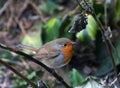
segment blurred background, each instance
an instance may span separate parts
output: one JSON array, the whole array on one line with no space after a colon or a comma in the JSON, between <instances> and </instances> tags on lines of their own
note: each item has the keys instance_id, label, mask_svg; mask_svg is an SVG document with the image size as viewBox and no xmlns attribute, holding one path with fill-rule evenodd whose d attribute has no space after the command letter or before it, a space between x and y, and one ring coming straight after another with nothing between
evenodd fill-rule
<instances>
[{"instance_id":1,"label":"blurred background","mask_svg":"<svg viewBox=\"0 0 120 88\"><path fill-rule=\"evenodd\" d=\"M83 11L75 0L0 0L0 43L13 47L19 45L17 44L22 44L37 48L39 48L45 43L54 39L65 37L77 42L78 43L74 48L74 54L72 59L68 65L63 68L56 70L64 79L67 83L73 87L78 85L82 83L85 78L91 75L102 78L111 73L113 70L112 64L100 32L97 24L94 18L90 14L86 14L87 20L86 26L81 29L82 24L78 24L74 29L78 32L72 33L67 32L75 25L75 21L79 18L79 16ZM96 14L105 28L110 27L112 36L110 39L114 46L112 52L114 56L115 62L119 72L120 68L119 66L120 62L120 48L120 0L88 0L93 7ZM44 69L36 64L28 60L21 56L9 51L4 50L0 48L0 59L4 61L12 66L31 80L36 83L40 80L42 80L51 88L64 88L62 84L60 83ZM29 84L0 63L0 88L26 88L30 86ZM27 53L31 53L32 52L23 51ZM78 0L81 2L82 4L82 0Z\"/></svg>"}]
</instances>

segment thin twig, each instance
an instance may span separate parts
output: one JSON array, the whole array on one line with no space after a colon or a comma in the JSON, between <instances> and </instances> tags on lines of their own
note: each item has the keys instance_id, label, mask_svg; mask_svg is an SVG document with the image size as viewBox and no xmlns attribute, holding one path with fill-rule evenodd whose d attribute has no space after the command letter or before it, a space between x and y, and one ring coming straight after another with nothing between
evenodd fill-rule
<instances>
[{"instance_id":1,"label":"thin twig","mask_svg":"<svg viewBox=\"0 0 120 88\"><path fill-rule=\"evenodd\" d=\"M114 59L114 57L112 53L111 43L110 45L109 42L106 38L103 31L105 30L101 23L96 16L96 14L93 15L93 16L95 19L101 30L100 30L104 40L106 46L109 54L111 58L112 64L115 71L116 76L119 82L119 86L120 84L120 80L118 74L117 76L118 73Z\"/></svg>"},{"instance_id":2,"label":"thin twig","mask_svg":"<svg viewBox=\"0 0 120 88\"><path fill-rule=\"evenodd\" d=\"M79 0L76 0L79 6L82 8L81 4L80 4Z\"/></svg>"},{"instance_id":3,"label":"thin twig","mask_svg":"<svg viewBox=\"0 0 120 88\"><path fill-rule=\"evenodd\" d=\"M104 19L105 23L105 28L107 28L107 5L106 0L104 0L104 13L105 21Z\"/></svg>"},{"instance_id":4,"label":"thin twig","mask_svg":"<svg viewBox=\"0 0 120 88\"><path fill-rule=\"evenodd\" d=\"M0 58L1 60L11 65L14 65L23 66L23 64L17 61L12 61L8 59L2 58Z\"/></svg>"},{"instance_id":5,"label":"thin twig","mask_svg":"<svg viewBox=\"0 0 120 88\"><path fill-rule=\"evenodd\" d=\"M16 53L23 56L27 59L32 61L37 64L41 66L45 69L59 81L67 88L71 88L70 87L63 79L63 78L56 73L55 70L48 67L41 62L29 55L25 53L12 48L5 45L1 43L0 42L0 47L3 49L5 49Z\"/></svg>"},{"instance_id":6,"label":"thin twig","mask_svg":"<svg viewBox=\"0 0 120 88\"><path fill-rule=\"evenodd\" d=\"M107 28L108 27L108 24L107 24L108 22L107 22L107 3L106 0L104 0L104 13L105 14L104 17L105 17L105 29L104 30L109 28ZM119 56L114 46L113 45L111 41L110 38L108 39L109 45L111 46L111 50L113 49L115 51L116 56L119 59ZM119 75L117 79L118 79L119 83L120 83ZM114 69L117 70L116 65L116 64ZM113 64L115 64L115 61L113 61ZM115 72L118 73L118 71ZM111 54L113 54L111 53ZM112 51L111 51L112 52ZM113 58L114 59L114 58ZM116 68L116 69L115 68Z\"/></svg>"},{"instance_id":7,"label":"thin twig","mask_svg":"<svg viewBox=\"0 0 120 88\"><path fill-rule=\"evenodd\" d=\"M105 28L104 27L97 17L95 11L94 10L90 8L93 13L92 14L92 15L95 19L97 23L100 28L100 31L102 35L104 41L108 52L111 58L112 63L116 76L118 80L119 86L120 84L120 79L118 75L118 70L117 70L115 62L114 57L112 53L112 48L110 42L109 44L109 40L106 39L105 32ZM86 1L85 3L87 4ZM86 0L84 0L84 1L85 1Z\"/></svg>"},{"instance_id":8,"label":"thin twig","mask_svg":"<svg viewBox=\"0 0 120 88\"><path fill-rule=\"evenodd\" d=\"M105 33L105 29L102 24L97 17L95 12L94 9L93 9L89 7L89 8L91 12L91 14L95 19L97 23L100 28L100 31L102 35L104 41L108 52L111 58L112 64L115 71L116 76L118 80L120 86L120 80L118 75L116 74L118 73L114 59L114 57L112 53L112 48L110 42L109 44L109 40L106 39ZM88 6L89 6L86 1L87 0L84 0L85 4ZM77 2L79 1L77 0L76 0ZM78 4L79 4L79 3L78 2Z\"/></svg>"},{"instance_id":9,"label":"thin twig","mask_svg":"<svg viewBox=\"0 0 120 88\"><path fill-rule=\"evenodd\" d=\"M9 1L8 0L0 10L0 16L1 16L3 12L7 9L9 5Z\"/></svg>"},{"instance_id":10,"label":"thin twig","mask_svg":"<svg viewBox=\"0 0 120 88\"><path fill-rule=\"evenodd\" d=\"M22 32L23 36L25 36L27 34L23 25L23 22L18 20L17 18L16 21L16 22L20 28Z\"/></svg>"},{"instance_id":11,"label":"thin twig","mask_svg":"<svg viewBox=\"0 0 120 88\"><path fill-rule=\"evenodd\" d=\"M35 83L34 83L30 80L21 74L21 73L14 69L14 68L4 61L0 59L0 63L4 65L12 71L23 79L30 84L33 88L37 88L37 84L36 86Z\"/></svg>"},{"instance_id":12,"label":"thin twig","mask_svg":"<svg viewBox=\"0 0 120 88\"><path fill-rule=\"evenodd\" d=\"M26 8L28 7L29 1L30 0L25 0L25 1L20 9L20 11L17 17L19 19L23 13Z\"/></svg>"},{"instance_id":13,"label":"thin twig","mask_svg":"<svg viewBox=\"0 0 120 88\"><path fill-rule=\"evenodd\" d=\"M120 79L118 75L118 70L117 70L115 62L114 57L112 53L112 49L111 45L107 39L106 38L105 33L105 29L102 24L97 17L94 11L93 10L93 14L92 14L100 28L100 30L104 40L106 46L109 54L111 58L112 63L116 76L118 80L119 86L120 84Z\"/></svg>"},{"instance_id":14,"label":"thin twig","mask_svg":"<svg viewBox=\"0 0 120 88\"><path fill-rule=\"evenodd\" d=\"M43 24L47 22L46 21L43 14L42 15L42 11L39 9L38 8L32 1L29 1L29 3L37 12L40 16L41 20L43 23Z\"/></svg>"}]
</instances>

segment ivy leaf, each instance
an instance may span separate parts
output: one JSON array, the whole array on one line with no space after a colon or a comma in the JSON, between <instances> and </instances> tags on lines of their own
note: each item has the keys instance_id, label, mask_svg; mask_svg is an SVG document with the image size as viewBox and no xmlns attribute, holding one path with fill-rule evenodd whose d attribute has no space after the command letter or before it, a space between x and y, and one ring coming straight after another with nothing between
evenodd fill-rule
<instances>
[{"instance_id":1,"label":"ivy leaf","mask_svg":"<svg viewBox=\"0 0 120 88\"><path fill-rule=\"evenodd\" d=\"M22 42L23 45L26 45L38 48L41 46L40 36L40 32L35 33L37 34L31 35L26 34L23 39Z\"/></svg>"},{"instance_id":2,"label":"ivy leaf","mask_svg":"<svg viewBox=\"0 0 120 88\"><path fill-rule=\"evenodd\" d=\"M102 41L101 36L98 36L96 40L96 53L97 59L98 65L99 63L98 69L95 75L100 76L106 74L112 70L113 69L112 65L111 58L108 53L107 49L104 42ZM119 36L115 43L114 48L115 46L115 50L113 49L112 48L112 53L114 57L114 62L115 60L116 65L120 64L120 36Z\"/></svg>"},{"instance_id":3,"label":"ivy leaf","mask_svg":"<svg viewBox=\"0 0 120 88\"><path fill-rule=\"evenodd\" d=\"M53 1L55 0L46 0L46 2L42 3L39 7L42 11L46 13L53 14L56 9L58 8L58 5Z\"/></svg>"},{"instance_id":4,"label":"ivy leaf","mask_svg":"<svg viewBox=\"0 0 120 88\"><path fill-rule=\"evenodd\" d=\"M47 42L52 40L58 38L59 34L59 28L61 24L61 21L59 19L55 18L51 18L44 26L43 31L43 39L44 41L42 42Z\"/></svg>"},{"instance_id":5,"label":"ivy leaf","mask_svg":"<svg viewBox=\"0 0 120 88\"><path fill-rule=\"evenodd\" d=\"M93 17L90 15L86 16L88 17L88 23L85 29L82 30L76 34L76 36L80 41L89 43L93 41L94 40L95 40L98 28L97 24Z\"/></svg>"},{"instance_id":6,"label":"ivy leaf","mask_svg":"<svg viewBox=\"0 0 120 88\"><path fill-rule=\"evenodd\" d=\"M41 32L41 26L39 22L35 22L32 28L31 27L31 31L27 34L26 33L21 42L23 45L32 46L30 47L40 48L42 45ZM25 52L27 52L26 50Z\"/></svg>"},{"instance_id":7,"label":"ivy leaf","mask_svg":"<svg viewBox=\"0 0 120 88\"><path fill-rule=\"evenodd\" d=\"M73 70L70 72L70 78L71 86L74 87L82 83L84 80L83 76L75 69L71 69Z\"/></svg>"}]
</instances>

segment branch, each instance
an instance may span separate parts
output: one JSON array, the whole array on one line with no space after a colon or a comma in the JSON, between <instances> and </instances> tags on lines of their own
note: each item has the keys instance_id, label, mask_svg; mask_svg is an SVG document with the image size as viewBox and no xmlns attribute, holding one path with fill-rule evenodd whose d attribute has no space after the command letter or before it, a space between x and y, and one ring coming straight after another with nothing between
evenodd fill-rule
<instances>
[{"instance_id":1,"label":"branch","mask_svg":"<svg viewBox=\"0 0 120 88\"><path fill-rule=\"evenodd\" d=\"M34 83L23 75L21 73L14 69L14 68L4 61L0 59L0 63L4 65L9 69L15 73L27 82L34 88L37 88L37 85L34 84L36 83Z\"/></svg>"},{"instance_id":2,"label":"branch","mask_svg":"<svg viewBox=\"0 0 120 88\"><path fill-rule=\"evenodd\" d=\"M29 3L37 12L40 16L41 20L43 24L47 22L46 21L42 12L36 5L35 3L34 3L30 0Z\"/></svg>"},{"instance_id":3,"label":"branch","mask_svg":"<svg viewBox=\"0 0 120 88\"><path fill-rule=\"evenodd\" d=\"M0 10L0 16L1 16L3 12L7 9L9 5L9 1L8 0Z\"/></svg>"},{"instance_id":4,"label":"branch","mask_svg":"<svg viewBox=\"0 0 120 88\"><path fill-rule=\"evenodd\" d=\"M4 49L11 51L15 53L23 56L27 59L32 61L37 64L41 66L45 69L59 81L67 88L71 88L70 87L63 79L63 78L56 73L55 70L48 67L41 62L29 55L20 51L7 46L1 43L0 42L0 46L3 50Z\"/></svg>"},{"instance_id":5,"label":"branch","mask_svg":"<svg viewBox=\"0 0 120 88\"><path fill-rule=\"evenodd\" d=\"M118 75L117 76L118 73L114 59L114 57L112 53L112 48L113 44L112 47L108 39L106 38L105 33L105 29L101 22L100 21L97 17L95 12L93 8L91 7L93 6L88 5L87 1L85 0L84 1L85 5L86 3L87 9L84 10L88 10L89 8L89 13L93 16L97 23L100 28L100 31L101 33L105 44L108 52L111 58L110 58L112 62L113 67L115 71L116 76L118 80L120 86L120 79ZM78 0L76 0L80 6L81 7L82 7Z\"/></svg>"},{"instance_id":6,"label":"branch","mask_svg":"<svg viewBox=\"0 0 120 88\"><path fill-rule=\"evenodd\" d=\"M118 70L117 70L115 62L114 57L112 53L112 48L110 43L108 39L106 39L105 33L105 29L97 17L94 11L93 17L95 18L95 19L100 28L100 31L103 37L103 39L105 43L107 50L111 58L110 58L112 62L113 67L115 71L116 76L118 80L120 86L120 80L118 75L116 74L118 74ZM113 46L113 45L112 44L112 46Z\"/></svg>"}]
</instances>

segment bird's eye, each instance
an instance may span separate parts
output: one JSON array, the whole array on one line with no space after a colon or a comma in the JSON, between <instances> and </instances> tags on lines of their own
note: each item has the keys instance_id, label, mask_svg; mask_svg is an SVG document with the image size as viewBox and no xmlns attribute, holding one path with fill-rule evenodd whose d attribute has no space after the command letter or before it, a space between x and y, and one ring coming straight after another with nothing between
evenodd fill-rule
<instances>
[{"instance_id":1,"label":"bird's eye","mask_svg":"<svg viewBox=\"0 0 120 88\"><path fill-rule=\"evenodd\" d=\"M64 46L67 46L67 44L64 44Z\"/></svg>"}]
</instances>

